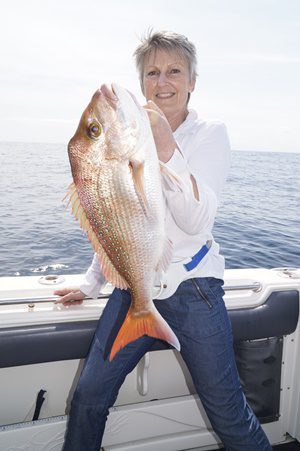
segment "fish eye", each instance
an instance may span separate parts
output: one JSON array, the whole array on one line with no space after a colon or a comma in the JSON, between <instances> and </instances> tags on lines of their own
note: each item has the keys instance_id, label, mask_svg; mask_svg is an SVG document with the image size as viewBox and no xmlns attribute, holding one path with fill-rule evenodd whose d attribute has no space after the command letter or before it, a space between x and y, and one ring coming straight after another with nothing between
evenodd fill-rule
<instances>
[{"instance_id":1,"label":"fish eye","mask_svg":"<svg viewBox=\"0 0 300 451\"><path fill-rule=\"evenodd\" d=\"M97 139L101 134L102 133L102 129L101 125L97 122L96 121L92 121L88 126L87 133L88 131L88 136L93 139Z\"/></svg>"}]
</instances>

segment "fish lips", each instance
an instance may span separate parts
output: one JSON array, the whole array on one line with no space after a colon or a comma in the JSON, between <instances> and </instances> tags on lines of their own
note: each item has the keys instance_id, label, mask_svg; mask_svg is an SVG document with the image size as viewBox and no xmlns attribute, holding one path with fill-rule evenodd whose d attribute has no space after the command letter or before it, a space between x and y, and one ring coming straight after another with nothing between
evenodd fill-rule
<instances>
[{"instance_id":1,"label":"fish lips","mask_svg":"<svg viewBox=\"0 0 300 451\"><path fill-rule=\"evenodd\" d=\"M94 94L92 101L97 103L100 99L101 96L103 96L107 102L115 111L118 109L128 109L127 107L134 102L134 108L137 108L142 115L147 116L146 112L139 103L134 95L128 90L122 87L115 83L112 83L110 87L107 83L101 85L101 86Z\"/></svg>"},{"instance_id":2,"label":"fish lips","mask_svg":"<svg viewBox=\"0 0 300 451\"><path fill-rule=\"evenodd\" d=\"M104 99L114 110L116 110L118 105L119 100L112 89L110 88L108 84L102 84L100 88L95 92L90 103L96 105Z\"/></svg>"}]
</instances>

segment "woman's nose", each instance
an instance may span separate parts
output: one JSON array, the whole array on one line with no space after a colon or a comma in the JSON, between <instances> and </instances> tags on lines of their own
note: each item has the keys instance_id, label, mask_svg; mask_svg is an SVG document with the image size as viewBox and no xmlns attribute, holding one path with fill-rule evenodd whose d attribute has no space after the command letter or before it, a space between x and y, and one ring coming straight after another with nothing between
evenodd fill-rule
<instances>
[{"instance_id":1,"label":"woman's nose","mask_svg":"<svg viewBox=\"0 0 300 451\"><path fill-rule=\"evenodd\" d=\"M160 73L158 79L157 83L159 84L157 85L163 85L167 82L167 78L166 74L162 73Z\"/></svg>"}]
</instances>

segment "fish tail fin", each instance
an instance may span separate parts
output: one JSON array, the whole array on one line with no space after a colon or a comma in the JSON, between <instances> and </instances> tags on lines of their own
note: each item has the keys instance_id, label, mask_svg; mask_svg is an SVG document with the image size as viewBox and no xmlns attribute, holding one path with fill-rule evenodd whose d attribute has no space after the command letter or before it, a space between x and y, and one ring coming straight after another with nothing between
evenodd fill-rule
<instances>
[{"instance_id":1,"label":"fish tail fin","mask_svg":"<svg viewBox=\"0 0 300 451\"><path fill-rule=\"evenodd\" d=\"M110 353L109 360L112 361L116 354L128 344L134 341L140 337L146 335L163 340L167 342L180 352L180 344L177 337L168 324L159 313L156 309L152 309L146 312L140 313L135 313L134 309L130 308L114 342Z\"/></svg>"}]
</instances>

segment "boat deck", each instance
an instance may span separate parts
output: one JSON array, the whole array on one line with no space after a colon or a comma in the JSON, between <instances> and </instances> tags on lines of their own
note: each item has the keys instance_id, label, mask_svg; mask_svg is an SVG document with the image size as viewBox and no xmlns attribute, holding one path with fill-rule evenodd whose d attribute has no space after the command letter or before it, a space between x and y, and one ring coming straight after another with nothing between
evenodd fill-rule
<instances>
[{"instance_id":1,"label":"boat deck","mask_svg":"<svg viewBox=\"0 0 300 451\"><path fill-rule=\"evenodd\" d=\"M25 448L32 451L51 448L59 450L63 442L69 404L98 322L107 301L108 292L103 292L99 298L86 300L82 305L69 308L58 308L53 302L58 298L53 295L53 285L78 286L81 275L66 275L63 279L59 276L46 279L38 276L2 278L0 284L0 396L4 408L0 409L0 450ZM245 392L275 451L300 451L300 380L298 376L300 368L300 327L299 318L300 268L246 269L225 270L225 302L232 325L235 354ZM212 432L188 372L178 354L169 348L157 343L155 348L145 355L134 370L127 376L109 417L103 443L104 450L147 451L181 449L192 451L209 450L220 451L222 446ZM37 397L41 390L47 393L38 419L33 421Z\"/></svg>"},{"instance_id":2,"label":"boat deck","mask_svg":"<svg viewBox=\"0 0 300 451\"><path fill-rule=\"evenodd\" d=\"M276 451L300 451L300 443L298 442L291 442L285 444L273 446L273 450ZM212 451L225 451L225 448L219 448L214 450Z\"/></svg>"},{"instance_id":3,"label":"boat deck","mask_svg":"<svg viewBox=\"0 0 300 451\"><path fill-rule=\"evenodd\" d=\"M273 447L274 451L276 450L285 451L299 451L300 449L300 443L298 442L287 443L289 444L278 445Z\"/></svg>"}]
</instances>

